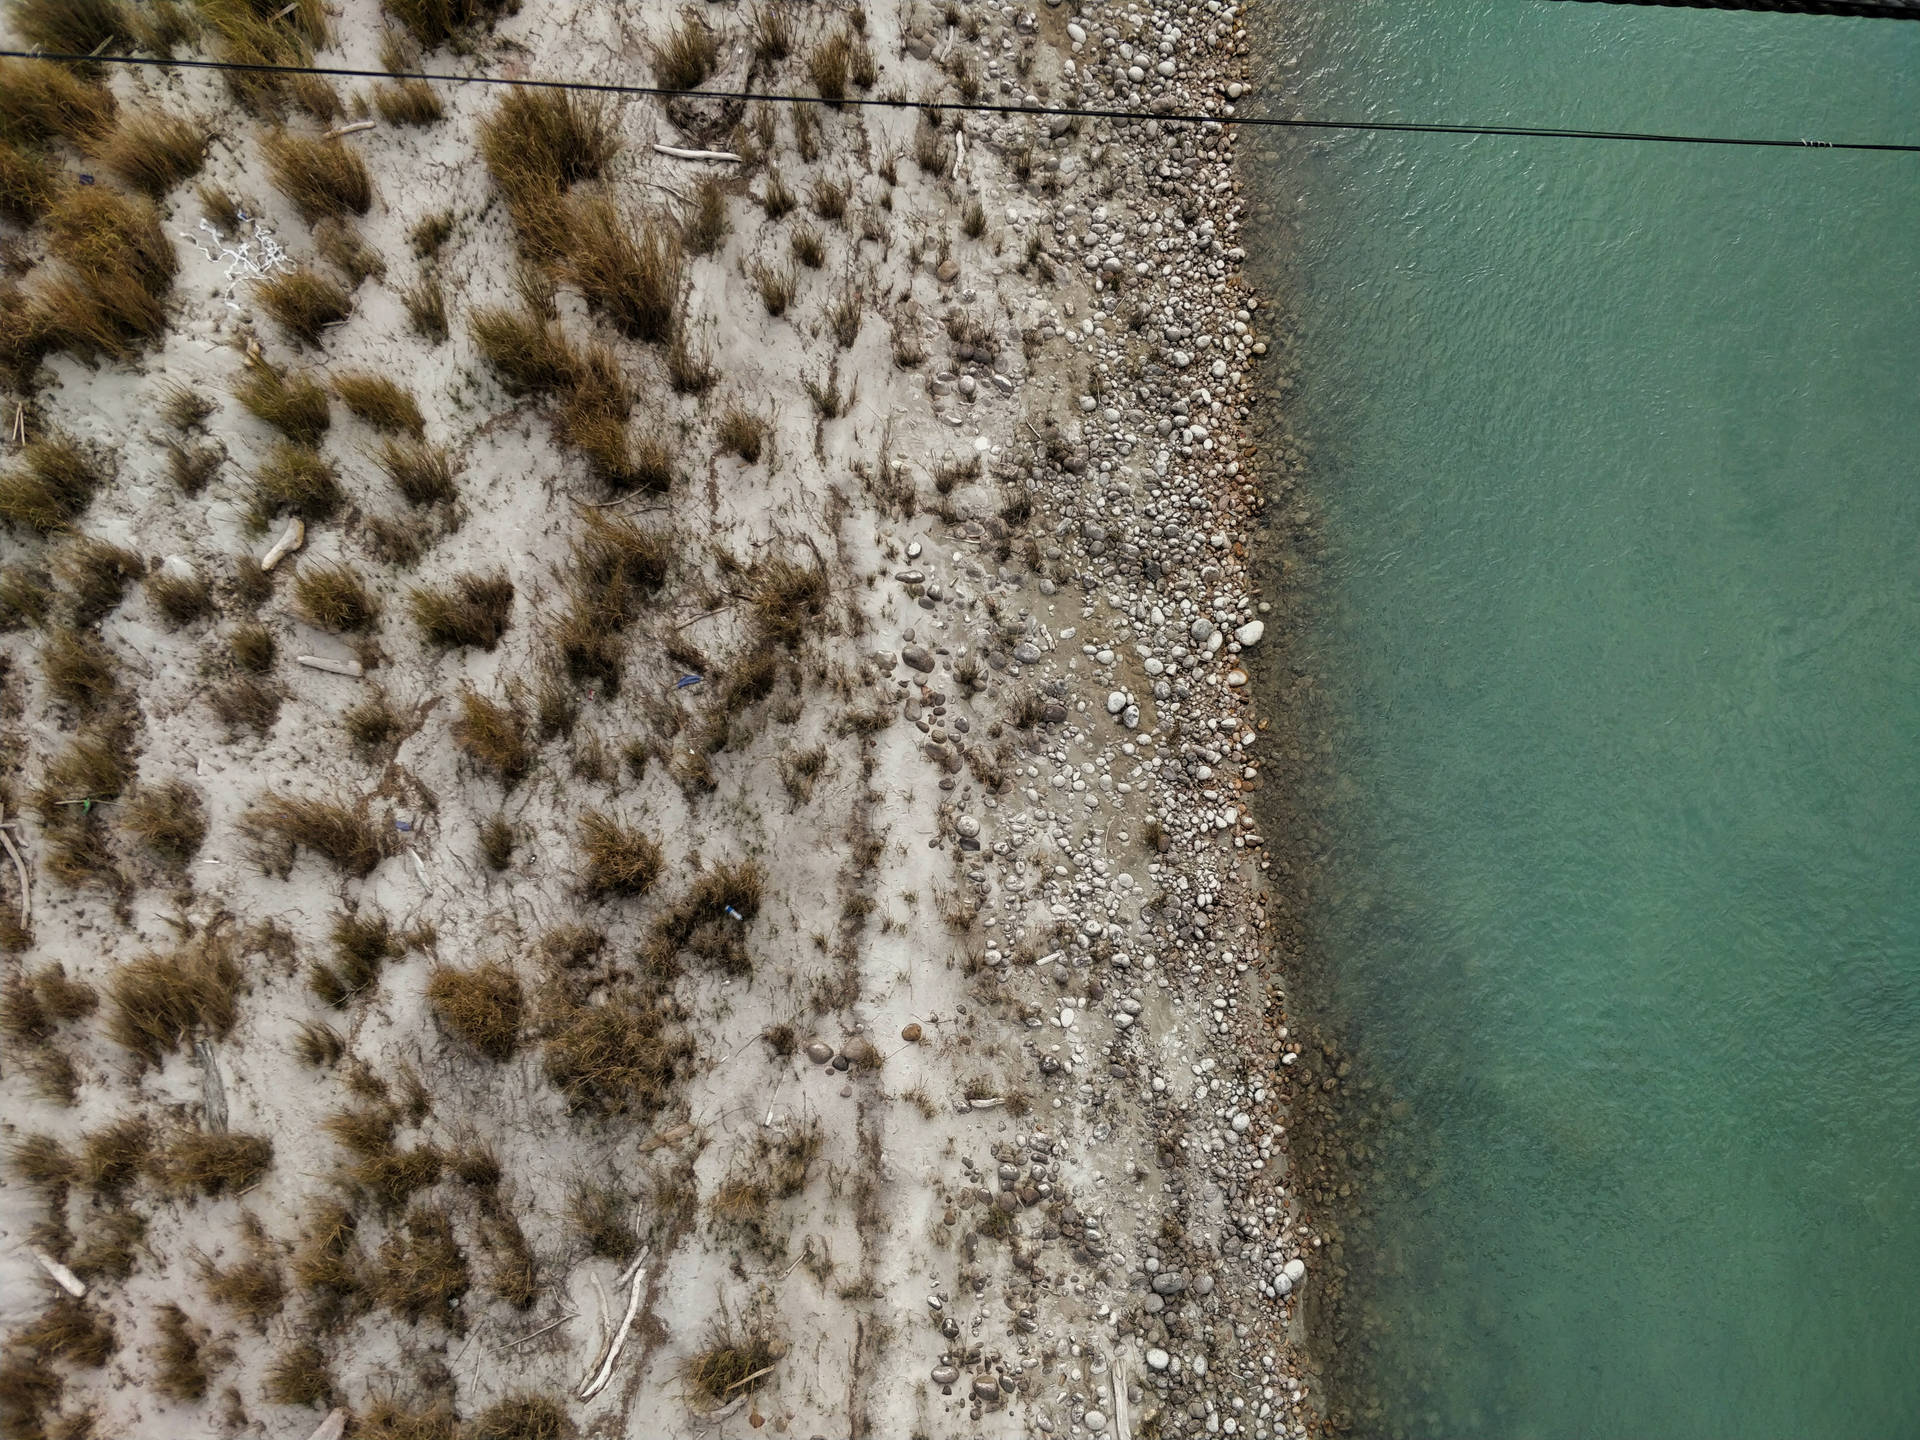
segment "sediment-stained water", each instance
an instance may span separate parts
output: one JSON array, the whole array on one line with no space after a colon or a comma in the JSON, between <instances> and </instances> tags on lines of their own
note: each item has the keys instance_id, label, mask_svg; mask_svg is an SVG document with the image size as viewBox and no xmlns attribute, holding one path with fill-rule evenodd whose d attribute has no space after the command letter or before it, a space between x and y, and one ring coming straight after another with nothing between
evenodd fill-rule
<instances>
[{"instance_id":1,"label":"sediment-stained water","mask_svg":"<svg viewBox=\"0 0 1920 1440\"><path fill-rule=\"evenodd\" d=\"M1293 143L1268 176L1293 205L1301 381L1292 418L1313 443L1312 485L1325 518L1317 649L1334 720L1333 881L1319 916L1331 1007L1366 1073L1398 1099L1405 1123L1364 1159L1371 1227L1344 1245L1359 1371L1342 1393L1362 1433L1432 1437L1864 1437L1920 1434L1920 473L1920 157L1378 134ZM1920 24L1498 0L1302 0L1279 10L1273 91L1307 114L1920 141Z\"/></svg>"}]
</instances>

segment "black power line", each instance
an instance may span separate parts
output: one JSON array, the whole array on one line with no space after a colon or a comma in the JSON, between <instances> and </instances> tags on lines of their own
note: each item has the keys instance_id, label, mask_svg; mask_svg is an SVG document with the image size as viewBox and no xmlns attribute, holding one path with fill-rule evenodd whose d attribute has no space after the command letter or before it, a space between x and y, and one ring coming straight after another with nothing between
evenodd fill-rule
<instances>
[{"instance_id":1,"label":"black power line","mask_svg":"<svg viewBox=\"0 0 1920 1440\"><path fill-rule=\"evenodd\" d=\"M673 99L677 98L1047 117L1312 130L1594 140L1772 149L1811 149L1920 154L1920 143L1869 142L1804 138L1731 137L1683 133L1618 131L1574 128L1323 119L1275 116L1221 116L1189 112L862 97L831 101L817 95L719 90L694 90L581 80L512 79L495 75L376 70L314 65L301 66L129 55L88 55L0 49L0 58L378 80L414 80L450 84L473 84L574 91L626 97Z\"/></svg>"}]
</instances>

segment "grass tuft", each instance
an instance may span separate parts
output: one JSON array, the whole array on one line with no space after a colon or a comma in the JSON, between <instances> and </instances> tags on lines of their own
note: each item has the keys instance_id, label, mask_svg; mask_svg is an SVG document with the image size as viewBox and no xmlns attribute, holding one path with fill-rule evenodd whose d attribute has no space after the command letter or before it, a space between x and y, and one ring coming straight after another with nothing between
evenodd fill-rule
<instances>
[{"instance_id":1,"label":"grass tuft","mask_svg":"<svg viewBox=\"0 0 1920 1440\"><path fill-rule=\"evenodd\" d=\"M719 41L691 11L683 11L677 24L659 41L651 46L654 74L659 85L670 90L692 90L708 79L716 67L719 51Z\"/></svg>"},{"instance_id":2,"label":"grass tuft","mask_svg":"<svg viewBox=\"0 0 1920 1440\"><path fill-rule=\"evenodd\" d=\"M372 185L365 165L356 149L341 142L291 135L283 131L271 134L262 142L274 183L310 225L324 218L366 214L372 205Z\"/></svg>"},{"instance_id":3,"label":"grass tuft","mask_svg":"<svg viewBox=\"0 0 1920 1440\"><path fill-rule=\"evenodd\" d=\"M428 644L445 648L475 646L491 652L507 631L515 592L513 582L503 573L487 574L471 573L455 576L444 586L414 588L408 600L414 620Z\"/></svg>"},{"instance_id":4,"label":"grass tuft","mask_svg":"<svg viewBox=\"0 0 1920 1440\"><path fill-rule=\"evenodd\" d=\"M613 998L602 1004L561 1005L544 1019L543 1063L549 1080L565 1095L570 1110L584 1110L603 1115L634 1113L644 1118L665 1106L680 1068L692 1052L689 1043L668 1031L660 1011L625 998Z\"/></svg>"},{"instance_id":5,"label":"grass tuft","mask_svg":"<svg viewBox=\"0 0 1920 1440\"><path fill-rule=\"evenodd\" d=\"M236 996L243 976L229 940L210 933L166 955L150 953L117 966L108 980L107 1032L110 1039L148 1063L157 1064L198 1030L216 1039L226 1036L237 1018Z\"/></svg>"},{"instance_id":6,"label":"grass tuft","mask_svg":"<svg viewBox=\"0 0 1920 1440\"><path fill-rule=\"evenodd\" d=\"M303 566L296 577L293 589L294 605L301 617L315 627L341 634L362 633L372 628L380 613L380 604L357 571L345 563L334 562Z\"/></svg>"},{"instance_id":7,"label":"grass tuft","mask_svg":"<svg viewBox=\"0 0 1920 1440\"><path fill-rule=\"evenodd\" d=\"M756 463L760 458L771 427L767 420L736 403L730 405L722 413L716 425L716 437L723 453L735 454L748 464Z\"/></svg>"},{"instance_id":8,"label":"grass tuft","mask_svg":"<svg viewBox=\"0 0 1920 1440\"><path fill-rule=\"evenodd\" d=\"M682 222L682 243L685 250L696 255L711 255L721 246L730 230L725 191L720 181L712 176L701 179L696 186L691 208Z\"/></svg>"},{"instance_id":9,"label":"grass tuft","mask_svg":"<svg viewBox=\"0 0 1920 1440\"><path fill-rule=\"evenodd\" d=\"M122 0L16 0L10 8L12 24L22 40L36 49L56 53L89 55L112 48L125 48L133 39L133 19Z\"/></svg>"},{"instance_id":10,"label":"grass tuft","mask_svg":"<svg viewBox=\"0 0 1920 1440\"><path fill-rule=\"evenodd\" d=\"M78 536L60 549L52 560L53 571L65 590L74 624L90 628L106 618L122 601L129 585L145 573L145 563L136 552L91 536Z\"/></svg>"},{"instance_id":11,"label":"grass tuft","mask_svg":"<svg viewBox=\"0 0 1920 1440\"><path fill-rule=\"evenodd\" d=\"M384 440L374 458L405 499L412 505L422 507L454 500L457 496L454 461L445 449L422 441Z\"/></svg>"},{"instance_id":12,"label":"grass tuft","mask_svg":"<svg viewBox=\"0 0 1920 1440\"><path fill-rule=\"evenodd\" d=\"M571 1188L567 1202L567 1213L572 1229L586 1244L591 1255L624 1264L638 1252L640 1241L633 1224L631 1201L626 1195L610 1187L579 1182Z\"/></svg>"},{"instance_id":13,"label":"grass tuft","mask_svg":"<svg viewBox=\"0 0 1920 1440\"><path fill-rule=\"evenodd\" d=\"M581 816L579 845L584 865L583 888L590 897L631 896L645 893L657 880L665 862L660 845L646 833L623 826L614 818L599 810L588 810Z\"/></svg>"},{"instance_id":14,"label":"grass tuft","mask_svg":"<svg viewBox=\"0 0 1920 1440\"><path fill-rule=\"evenodd\" d=\"M332 279L311 270L300 269L282 273L254 282L254 291L263 309L289 334L307 344L317 344L326 328L347 318L353 307L346 290Z\"/></svg>"},{"instance_id":15,"label":"grass tuft","mask_svg":"<svg viewBox=\"0 0 1920 1440\"><path fill-rule=\"evenodd\" d=\"M131 188L157 200L199 172L202 167L209 135L205 126L196 121L155 111L126 118L92 151L93 158Z\"/></svg>"},{"instance_id":16,"label":"grass tuft","mask_svg":"<svg viewBox=\"0 0 1920 1440\"><path fill-rule=\"evenodd\" d=\"M118 661L97 638L78 630L62 628L54 631L40 649L40 662L49 693L57 700L84 714L96 713L109 705L118 693Z\"/></svg>"},{"instance_id":17,"label":"grass tuft","mask_svg":"<svg viewBox=\"0 0 1920 1440\"><path fill-rule=\"evenodd\" d=\"M497 961L489 961L467 970L438 966L430 975L426 995L443 1026L484 1056L495 1061L506 1061L516 1049L523 1008L522 987L512 969Z\"/></svg>"},{"instance_id":18,"label":"grass tuft","mask_svg":"<svg viewBox=\"0 0 1920 1440\"><path fill-rule=\"evenodd\" d=\"M784 557L775 557L763 563L757 575L753 601L754 614L763 634L791 649L797 647L811 628L810 624L824 615L831 588L825 571L818 567L807 567Z\"/></svg>"},{"instance_id":19,"label":"grass tuft","mask_svg":"<svg viewBox=\"0 0 1920 1440\"><path fill-rule=\"evenodd\" d=\"M243 817L242 829L260 840L276 841L290 849L305 846L351 877L362 878L371 872L384 856L383 833L368 814L365 801L351 806L339 802L282 795L271 790L264 792Z\"/></svg>"},{"instance_id":20,"label":"grass tuft","mask_svg":"<svg viewBox=\"0 0 1920 1440\"><path fill-rule=\"evenodd\" d=\"M272 1404L318 1407L330 1404L337 1392L325 1353L313 1341L302 1341L279 1352L268 1366L262 1380L262 1394Z\"/></svg>"},{"instance_id":21,"label":"grass tuft","mask_svg":"<svg viewBox=\"0 0 1920 1440\"><path fill-rule=\"evenodd\" d=\"M677 238L667 227L649 219L634 227L607 195L596 193L573 199L567 206L566 264L569 274L591 307L602 312L615 327L631 338L658 344L672 336L681 280L682 263Z\"/></svg>"},{"instance_id":22,"label":"grass tuft","mask_svg":"<svg viewBox=\"0 0 1920 1440\"><path fill-rule=\"evenodd\" d=\"M117 107L112 93L95 79L57 65L25 59L0 60L0 139L19 146L36 146L58 138L85 144L105 133L113 123ZM59 0L40 0L43 5L57 5Z\"/></svg>"},{"instance_id":23,"label":"grass tuft","mask_svg":"<svg viewBox=\"0 0 1920 1440\"><path fill-rule=\"evenodd\" d=\"M425 422L417 403L407 389L388 377L361 370L338 372L332 379L332 390L352 414L376 430L388 434L407 434L417 438L424 434Z\"/></svg>"},{"instance_id":24,"label":"grass tuft","mask_svg":"<svg viewBox=\"0 0 1920 1440\"><path fill-rule=\"evenodd\" d=\"M234 387L234 395L248 411L299 445L314 446L329 427L330 417L326 391L312 379L301 375L289 375L265 363L255 363Z\"/></svg>"},{"instance_id":25,"label":"grass tuft","mask_svg":"<svg viewBox=\"0 0 1920 1440\"><path fill-rule=\"evenodd\" d=\"M122 827L160 860L177 868L194 858L203 843L208 829L205 805L198 791L182 780L174 779L144 786L120 808L119 816Z\"/></svg>"},{"instance_id":26,"label":"grass tuft","mask_svg":"<svg viewBox=\"0 0 1920 1440\"><path fill-rule=\"evenodd\" d=\"M400 1227L388 1235L381 1248L375 1289L378 1299L395 1314L415 1325L430 1318L454 1333L464 1333L465 1321L458 1304L470 1286L469 1270L464 1253L455 1240L451 1219L444 1207L416 1205L409 1210Z\"/></svg>"},{"instance_id":27,"label":"grass tuft","mask_svg":"<svg viewBox=\"0 0 1920 1440\"><path fill-rule=\"evenodd\" d=\"M183 575L163 568L152 572L145 579L144 588L149 602L171 627L177 628L191 623L212 613L215 607L210 582L198 573Z\"/></svg>"},{"instance_id":28,"label":"grass tuft","mask_svg":"<svg viewBox=\"0 0 1920 1440\"><path fill-rule=\"evenodd\" d=\"M169 1302L157 1307L155 1321L157 1340L154 1350L156 1365L154 1387L164 1398L181 1403L194 1403L204 1398L210 1382L206 1331L192 1321L179 1306Z\"/></svg>"},{"instance_id":29,"label":"grass tuft","mask_svg":"<svg viewBox=\"0 0 1920 1440\"><path fill-rule=\"evenodd\" d=\"M408 79L390 83L383 82L375 86L373 94L375 107L383 120L390 125L422 127L438 122L445 114L444 105L437 91L430 82L418 79Z\"/></svg>"},{"instance_id":30,"label":"grass tuft","mask_svg":"<svg viewBox=\"0 0 1920 1440\"><path fill-rule=\"evenodd\" d=\"M399 293L411 327L415 333L435 344L444 343L450 334L444 290L437 277L427 274L405 288Z\"/></svg>"},{"instance_id":31,"label":"grass tuft","mask_svg":"<svg viewBox=\"0 0 1920 1440\"><path fill-rule=\"evenodd\" d=\"M107 477L99 463L75 441L61 436L52 436L31 442L19 452L14 465L0 475L0 522L45 534L65 529L84 511Z\"/></svg>"},{"instance_id":32,"label":"grass tuft","mask_svg":"<svg viewBox=\"0 0 1920 1440\"><path fill-rule=\"evenodd\" d=\"M768 166L760 203L765 214L769 220L779 221L796 208L798 201L793 191L777 168Z\"/></svg>"},{"instance_id":33,"label":"grass tuft","mask_svg":"<svg viewBox=\"0 0 1920 1440\"><path fill-rule=\"evenodd\" d=\"M463 1432L464 1440L570 1440L578 1433L564 1406L552 1398L527 1392L515 1392L481 1411L467 1422Z\"/></svg>"},{"instance_id":34,"label":"grass tuft","mask_svg":"<svg viewBox=\"0 0 1920 1440\"><path fill-rule=\"evenodd\" d=\"M531 765L532 751L527 738L525 717L515 705L490 700L469 689L460 696L460 713L453 723L452 734L455 745L484 769L495 775L504 785L511 787L524 777Z\"/></svg>"},{"instance_id":35,"label":"grass tuft","mask_svg":"<svg viewBox=\"0 0 1920 1440\"><path fill-rule=\"evenodd\" d=\"M785 1347L757 1332L742 1338L716 1334L711 1343L689 1359L685 1374L688 1385L709 1407L716 1407L735 1398L741 1382L775 1364L785 1354Z\"/></svg>"},{"instance_id":36,"label":"grass tuft","mask_svg":"<svg viewBox=\"0 0 1920 1440\"><path fill-rule=\"evenodd\" d=\"M275 1151L271 1140L263 1136L235 1133L208 1133L193 1131L181 1133L149 1163L149 1173L166 1194L181 1197L197 1194L210 1198L226 1194L238 1194L256 1185L271 1167Z\"/></svg>"}]
</instances>

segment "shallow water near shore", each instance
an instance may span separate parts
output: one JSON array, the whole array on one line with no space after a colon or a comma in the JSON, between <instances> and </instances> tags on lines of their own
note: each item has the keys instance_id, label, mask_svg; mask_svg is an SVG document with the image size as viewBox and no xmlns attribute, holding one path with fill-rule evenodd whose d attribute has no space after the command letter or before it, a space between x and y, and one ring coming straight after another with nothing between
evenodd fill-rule
<instances>
[{"instance_id":1,"label":"shallow water near shore","mask_svg":"<svg viewBox=\"0 0 1920 1440\"><path fill-rule=\"evenodd\" d=\"M1920 661L1920 157L1389 134L1291 143L1269 177L1293 209L1301 386L1290 418L1314 446L1310 482L1326 520L1314 650L1334 725L1333 878L1318 915L1329 1008L1365 1074L1400 1102L1404 1124L1357 1161L1369 1212L1345 1245L1351 1368L1340 1387L1361 1434L1437 1437L1862 1437L1920 1433ZM1492 0L1298 0L1273 14L1297 68L1272 71L1307 114L1920 141L1920 24Z\"/></svg>"}]
</instances>

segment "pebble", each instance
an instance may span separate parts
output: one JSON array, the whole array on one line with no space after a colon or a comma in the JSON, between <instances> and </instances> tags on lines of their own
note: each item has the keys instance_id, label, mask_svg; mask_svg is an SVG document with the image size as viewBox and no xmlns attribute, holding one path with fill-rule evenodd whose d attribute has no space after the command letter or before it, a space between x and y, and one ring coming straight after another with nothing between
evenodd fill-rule
<instances>
[{"instance_id":1,"label":"pebble","mask_svg":"<svg viewBox=\"0 0 1920 1440\"><path fill-rule=\"evenodd\" d=\"M935 667L934 658L926 649L916 646L906 646L901 653L901 661L910 668L925 673L930 673Z\"/></svg>"},{"instance_id":2,"label":"pebble","mask_svg":"<svg viewBox=\"0 0 1920 1440\"><path fill-rule=\"evenodd\" d=\"M1258 643L1264 635L1264 622L1255 619L1237 628L1234 632L1234 638L1242 647L1250 647Z\"/></svg>"},{"instance_id":3,"label":"pebble","mask_svg":"<svg viewBox=\"0 0 1920 1440\"><path fill-rule=\"evenodd\" d=\"M1116 690L1109 693L1106 704L1108 714L1116 716L1126 709L1128 702L1125 692Z\"/></svg>"},{"instance_id":4,"label":"pebble","mask_svg":"<svg viewBox=\"0 0 1920 1440\"><path fill-rule=\"evenodd\" d=\"M955 1367L948 1365L935 1366L931 1373L933 1383L943 1386L950 1386L958 1381L959 1373Z\"/></svg>"},{"instance_id":5,"label":"pebble","mask_svg":"<svg viewBox=\"0 0 1920 1440\"><path fill-rule=\"evenodd\" d=\"M1041 653L1038 648L1029 642L1021 642L1014 648L1014 658L1023 665L1037 664L1041 657Z\"/></svg>"},{"instance_id":6,"label":"pebble","mask_svg":"<svg viewBox=\"0 0 1920 1440\"><path fill-rule=\"evenodd\" d=\"M833 1057L832 1047L823 1042L817 1041L808 1045L806 1053L809 1060L816 1065L826 1065Z\"/></svg>"},{"instance_id":7,"label":"pebble","mask_svg":"<svg viewBox=\"0 0 1920 1440\"><path fill-rule=\"evenodd\" d=\"M1145 1358L1149 1368L1157 1372L1163 1372L1167 1370L1172 1358L1166 1350L1155 1347L1147 1350Z\"/></svg>"},{"instance_id":8,"label":"pebble","mask_svg":"<svg viewBox=\"0 0 1920 1440\"><path fill-rule=\"evenodd\" d=\"M1096 1432L1105 1430L1107 1423L1107 1418L1103 1411L1096 1408L1090 1408L1083 1413L1082 1423L1089 1430Z\"/></svg>"},{"instance_id":9,"label":"pebble","mask_svg":"<svg viewBox=\"0 0 1920 1440\"><path fill-rule=\"evenodd\" d=\"M910 1023L901 1030L901 1038L908 1043L917 1043L922 1037L922 1027L917 1023Z\"/></svg>"}]
</instances>

